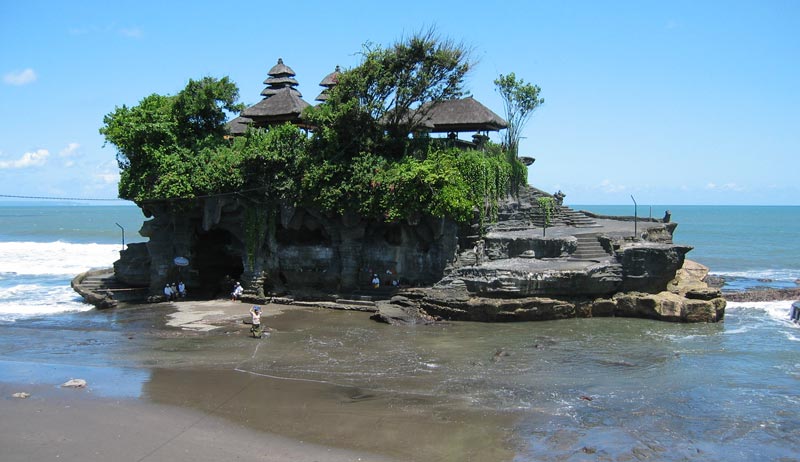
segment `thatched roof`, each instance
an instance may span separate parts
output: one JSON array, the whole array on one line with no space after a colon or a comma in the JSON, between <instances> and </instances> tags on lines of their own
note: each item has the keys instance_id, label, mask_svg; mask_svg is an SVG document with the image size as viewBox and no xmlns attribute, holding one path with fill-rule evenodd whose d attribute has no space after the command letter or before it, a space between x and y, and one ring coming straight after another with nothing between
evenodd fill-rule
<instances>
[{"instance_id":1,"label":"thatched roof","mask_svg":"<svg viewBox=\"0 0 800 462\"><path fill-rule=\"evenodd\" d=\"M226 124L226 129L230 135L243 135L247 129L253 121L249 118L240 116L233 119Z\"/></svg>"},{"instance_id":2,"label":"thatched roof","mask_svg":"<svg viewBox=\"0 0 800 462\"><path fill-rule=\"evenodd\" d=\"M275 77L290 76L292 77L296 75L294 71L288 66L284 64L282 58L279 58L276 65L269 70L268 75Z\"/></svg>"},{"instance_id":3,"label":"thatched roof","mask_svg":"<svg viewBox=\"0 0 800 462\"><path fill-rule=\"evenodd\" d=\"M298 97L302 97L302 93L301 93L295 88L291 86L273 87L270 86L264 89L260 94L265 97L270 97L276 94L282 90L287 89L295 93Z\"/></svg>"},{"instance_id":4,"label":"thatched roof","mask_svg":"<svg viewBox=\"0 0 800 462\"><path fill-rule=\"evenodd\" d=\"M320 83L319 85L325 87L329 88L335 86L338 82L338 78L341 73L340 67L337 65L334 71L326 76Z\"/></svg>"},{"instance_id":5,"label":"thatched roof","mask_svg":"<svg viewBox=\"0 0 800 462\"><path fill-rule=\"evenodd\" d=\"M507 122L502 118L472 97L462 99L448 100L432 103L427 103L422 108L428 110L426 126L432 126L431 131L439 133L477 131L497 131L507 127Z\"/></svg>"},{"instance_id":6,"label":"thatched roof","mask_svg":"<svg viewBox=\"0 0 800 462\"><path fill-rule=\"evenodd\" d=\"M296 91L292 91L293 89L287 87L279 90L272 96L264 99L258 103L244 110L241 114L245 117L251 118L256 125L260 125L293 121L299 118L305 108L311 106L299 97Z\"/></svg>"},{"instance_id":7,"label":"thatched roof","mask_svg":"<svg viewBox=\"0 0 800 462\"><path fill-rule=\"evenodd\" d=\"M291 77L286 76L282 77L270 77L264 80L263 84L279 86L295 85L299 85L298 81Z\"/></svg>"},{"instance_id":8,"label":"thatched roof","mask_svg":"<svg viewBox=\"0 0 800 462\"><path fill-rule=\"evenodd\" d=\"M268 86L260 94L266 98L269 98L276 94L284 88L290 88L298 97L302 97L302 94L294 88L298 85L298 81L293 78L295 75L294 71L283 63L283 61L280 57L277 64L271 68L268 74L270 76L262 82Z\"/></svg>"},{"instance_id":9,"label":"thatched roof","mask_svg":"<svg viewBox=\"0 0 800 462\"><path fill-rule=\"evenodd\" d=\"M316 101L325 102L329 97L328 93L330 88L334 87L338 83L338 79L341 72L340 67L337 65L334 71L326 76L320 83L320 86L325 87L322 91L315 99Z\"/></svg>"}]
</instances>

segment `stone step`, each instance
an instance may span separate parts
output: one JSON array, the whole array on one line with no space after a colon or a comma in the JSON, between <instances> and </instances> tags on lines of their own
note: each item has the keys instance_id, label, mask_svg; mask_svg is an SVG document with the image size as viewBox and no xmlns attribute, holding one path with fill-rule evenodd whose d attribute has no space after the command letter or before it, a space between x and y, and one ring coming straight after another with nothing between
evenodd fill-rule
<instances>
[{"instance_id":1,"label":"stone step","mask_svg":"<svg viewBox=\"0 0 800 462\"><path fill-rule=\"evenodd\" d=\"M584 260L582 259L589 260L594 260L609 257L607 253L600 252L596 253L589 253L575 252L569 257L573 259Z\"/></svg>"},{"instance_id":2,"label":"stone step","mask_svg":"<svg viewBox=\"0 0 800 462\"><path fill-rule=\"evenodd\" d=\"M608 257L609 255L601 245L597 238L597 234L585 234L581 235L576 235L577 241L577 246L576 251L572 253L571 257L575 259L598 259Z\"/></svg>"},{"instance_id":3,"label":"stone step","mask_svg":"<svg viewBox=\"0 0 800 462\"><path fill-rule=\"evenodd\" d=\"M336 299L335 302L340 304L357 306L374 307L375 305L375 301L370 299L366 296L358 296L358 298L347 298Z\"/></svg>"}]
</instances>

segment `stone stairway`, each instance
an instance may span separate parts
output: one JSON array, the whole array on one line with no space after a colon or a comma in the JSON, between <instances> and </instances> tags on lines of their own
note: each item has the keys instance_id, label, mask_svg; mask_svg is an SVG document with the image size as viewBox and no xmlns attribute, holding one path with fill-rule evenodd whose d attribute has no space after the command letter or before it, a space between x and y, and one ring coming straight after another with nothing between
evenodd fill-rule
<instances>
[{"instance_id":1,"label":"stone stairway","mask_svg":"<svg viewBox=\"0 0 800 462\"><path fill-rule=\"evenodd\" d=\"M590 234L586 234L576 235L578 242L576 251L570 256L574 259L591 260L609 257L609 254L608 254L597 239L598 235L592 233Z\"/></svg>"},{"instance_id":2,"label":"stone stairway","mask_svg":"<svg viewBox=\"0 0 800 462\"><path fill-rule=\"evenodd\" d=\"M518 286L517 288L516 279L510 273L506 272L498 272L498 277L497 279L501 286L494 289L496 293L507 293L511 294L520 292Z\"/></svg>"},{"instance_id":3,"label":"stone stairway","mask_svg":"<svg viewBox=\"0 0 800 462\"><path fill-rule=\"evenodd\" d=\"M85 289L96 292L104 292L107 290L124 289L129 287L119 282L112 271L96 274L90 274L81 281L81 284Z\"/></svg>"},{"instance_id":4,"label":"stone stairway","mask_svg":"<svg viewBox=\"0 0 800 462\"><path fill-rule=\"evenodd\" d=\"M595 220L580 212L578 212L566 206L559 206L558 215L566 222L571 225L578 228L592 228L601 227Z\"/></svg>"},{"instance_id":5,"label":"stone stairway","mask_svg":"<svg viewBox=\"0 0 800 462\"><path fill-rule=\"evenodd\" d=\"M498 211L497 222L490 226L491 231L511 231L535 228L541 228L545 226L545 216L544 211L540 209L537 199L541 197L553 198L553 196L541 190L530 186L521 188L517 197L501 203ZM582 213L562 205L556 205L550 218L549 227L560 226L571 226L579 228L586 228L599 227L595 220Z\"/></svg>"},{"instance_id":6,"label":"stone stairway","mask_svg":"<svg viewBox=\"0 0 800 462\"><path fill-rule=\"evenodd\" d=\"M146 298L148 291L148 287L131 287L117 280L112 269L100 271L90 271L83 277L79 277L73 280L73 288L86 299L87 302L94 304L94 300L102 300L109 292L113 295L113 299L117 301L127 301L140 300Z\"/></svg>"}]
</instances>

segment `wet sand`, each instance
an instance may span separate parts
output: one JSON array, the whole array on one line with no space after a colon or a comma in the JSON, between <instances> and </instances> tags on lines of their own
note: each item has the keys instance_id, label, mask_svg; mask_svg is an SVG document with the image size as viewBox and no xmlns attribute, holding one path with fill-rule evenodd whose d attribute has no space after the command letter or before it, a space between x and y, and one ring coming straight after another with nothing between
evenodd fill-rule
<instances>
[{"instance_id":1,"label":"wet sand","mask_svg":"<svg viewBox=\"0 0 800 462\"><path fill-rule=\"evenodd\" d=\"M215 461L228 460L251 461L327 461L392 460L383 456L317 445L254 430L244 425L199 411L129 399L113 400L93 396L85 390L57 389L41 386L0 384L0 392L4 398L0 402L0 445L3 462L46 460L81 461ZM28 390L32 397L23 399L9 397L20 389Z\"/></svg>"},{"instance_id":2,"label":"wet sand","mask_svg":"<svg viewBox=\"0 0 800 462\"><path fill-rule=\"evenodd\" d=\"M243 323L248 305L223 300L138 306L126 312L124 307L97 316L123 317L123 329L99 334L88 329L70 333L65 343L75 343L73 354L54 358L45 345L40 352L30 350L19 363L0 365L0 370L17 372L0 376L0 441L4 460L120 460L124 461L173 460L326 460L497 461L513 459L513 444L507 440L514 417L451 405L447 397L372 390L366 382L363 387L333 383L321 378L310 379L269 373L268 361L281 361L271 357L270 342L292 342L281 334L301 329L311 319L296 308L277 305L265 306L264 322L272 328L272 336L261 340L248 338L248 326ZM83 357L91 365L92 341L100 345L120 371L103 373L103 368L81 364ZM65 389L57 386L72 374L82 374L90 384L87 389ZM112 388L128 386L127 381L142 381L140 392L115 396ZM6 361L15 356L7 343L0 357ZM11 398L13 392L31 392L28 399ZM40 362L48 363L48 369L41 371Z\"/></svg>"}]
</instances>

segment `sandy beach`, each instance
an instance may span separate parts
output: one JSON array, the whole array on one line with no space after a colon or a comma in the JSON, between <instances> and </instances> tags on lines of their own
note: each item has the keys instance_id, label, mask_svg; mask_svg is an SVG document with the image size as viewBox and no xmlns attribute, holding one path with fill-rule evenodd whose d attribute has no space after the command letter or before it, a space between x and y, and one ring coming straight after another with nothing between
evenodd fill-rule
<instances>
[{"instance_id":1,"label":"sandy beach","mask_svg":"<svg viewBox=\"0 0 800 462\"><path fill-rule=\"evenodd\" d=\"M209 413L171 406L128 399L113 400L96 397L86 390L54 389L50 387L2 383L0 387L3 399L0 403L0 444L3 461L61 460L68 461L210 461L230 460L251 461L353 461L368 460L387 461L393 459L373 454L317 445L254 430L242 424L216 417ZM27 390L32 395L26 399L11 398L11 394L21 389Z\"/></svg>"},{"instance_id":2,"label":"sandy beach","mask_svg":"<svg viewBox=\"0 0 800 462\"><path fill-rule=\"evenodd\" d=\"M123 317L123 329L106 332L105 339L90 329L56 329L65 335L59 341L48 335L48 345L26 349L22 360L0 362L0 414L0 441L4 461L51 460L189 461L218 460L268 461L509 460L514 453L504 441L511 422L510 416L482 415L473 410L455 411L436 398L375 390L316 379L271 374L265 363L282 336L307 326L316 310L276 305L265 306L264 320L271 334L261 340L250 338L245 320L249 305L222 300L121 307L94 316ZM93 366L91 347L96 344L109 353L118 368ZM69 378L84 378L88 385L83 390L60 387ZM370 323L367 313L351 313L348 317ZM18 391L31 394L25 400L11 396ZM16 356L5 345L4 358ZM60 358L48 348L64 351Z\"/></svg>"}]
</instances>

